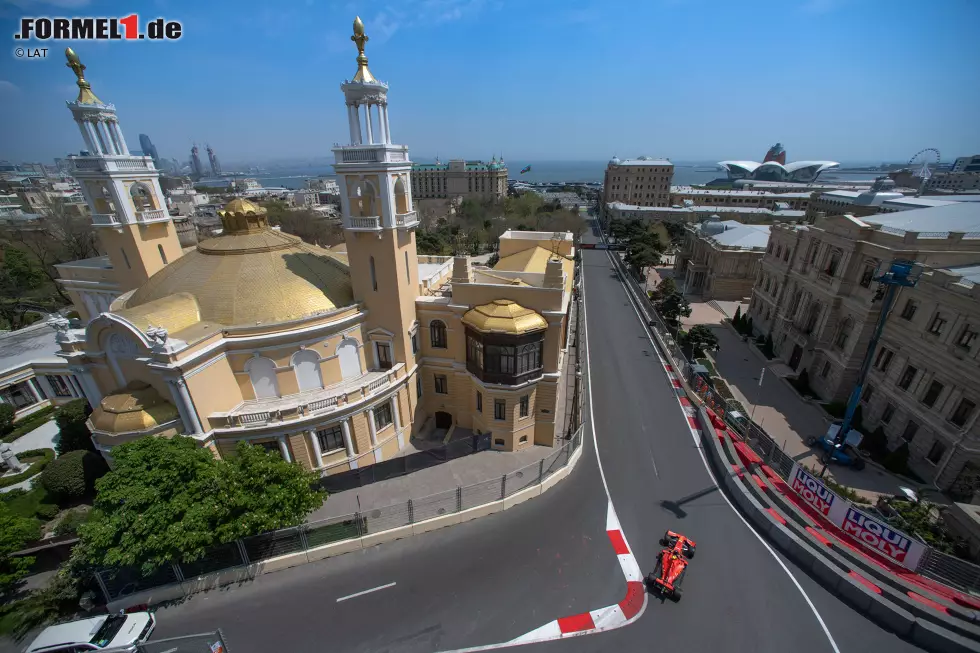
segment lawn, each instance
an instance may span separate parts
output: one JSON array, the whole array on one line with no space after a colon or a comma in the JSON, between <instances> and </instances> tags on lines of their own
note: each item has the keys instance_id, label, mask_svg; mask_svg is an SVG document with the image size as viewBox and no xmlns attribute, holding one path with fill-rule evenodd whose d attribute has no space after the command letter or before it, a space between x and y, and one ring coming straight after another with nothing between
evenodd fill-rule
<instances>
[{"instance_id":1,"label":"lawn","mask_svg":"<svg viewBox=\"0 0 980 653\"><path fill-rule=\"evenodd\" d=\"M23 517L32 518L39 517L38 512L45 513L51 510L46 506L55 506L55 512L57 512L57 508L54 501L42 487L38 487L22 494L18 493L12 498L3 497L4 502L13 513Z\"/></svg>"},{"instance_id":2,"label":"lawn","mask_svg":"<svg viewBox=\"0 0 980 653\"><path fill-rule=\"evenodd\" d=\"M3 436L3 442L9 443L14 441L30 432L52 419L52 414L55 409L55 406L48 406L14 423L12 431Z\"/></svg>"},{"instance_id":3,"label":"lawn","mask_svg":"<svg viewBox=\"0 0 980 653\"><path fill-rule=\"evenodd\" d=\"M695 360L699 364L703 366L707 369L710 376L716 376L717 372L715 368L710 359L706 358L699 358Z\"/></svg>"}]
</instances>

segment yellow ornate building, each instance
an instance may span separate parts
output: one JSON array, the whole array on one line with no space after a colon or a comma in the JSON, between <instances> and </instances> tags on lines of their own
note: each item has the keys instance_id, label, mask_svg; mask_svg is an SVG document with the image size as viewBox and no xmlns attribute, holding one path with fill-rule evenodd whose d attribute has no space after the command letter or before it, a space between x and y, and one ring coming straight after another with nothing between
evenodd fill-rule
<instances>
[{"instance_id":1,"label":"yellow ornate building","mask_svg":"<svg viewBox=\"0 0 980 653\"><path fill-rule=\"evenodd\" d=\"M61 265L62 279L86 325L82 330L59 325L62 354L95 409L89 421L97 447L111 460L111 447L139 437L187 434L219 456L229 455L241 439L279 451L284 458L330 475L381 462L408 446L411 437L449 438L456 429L489 435L492 448L509 451L555 443L555 421L573 275L572 234L508 232L500 240L500 263L493 269L471 265L467 257L417 257L408 148L391 143L387 109L387 87L368 70L363 26L357 19L353 37L358 49L356 75L341 86L348 109L350 144L334 148L347 251L334 254L270 227L263 207L235 198L221 212L223 235L182 251L169 215L152 213L165 206L151 159L129 155L112 107L97 100L83 76L84 67L69 50L69 65L78 75L79 99L69 104L89 149L72 161L78 178L83 182L107 256Z\"/></svg>"}]
</instances>

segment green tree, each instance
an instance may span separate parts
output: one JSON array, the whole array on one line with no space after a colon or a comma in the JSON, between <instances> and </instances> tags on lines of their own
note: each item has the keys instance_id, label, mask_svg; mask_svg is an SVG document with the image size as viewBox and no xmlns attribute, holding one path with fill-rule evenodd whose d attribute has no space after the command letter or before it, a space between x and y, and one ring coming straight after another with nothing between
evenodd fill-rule
<instances>
[{"instance_id":1,"label":"green tree","mask_svg":"<svg viewBox=\"0 0 980 653\"><path fill-rule=\"evenodd\" d=\"M745 321L745 335L752 337L754 331L753 318L749 315Z\"/></svg>"},{"instance_id":2,"label":"green tree","mask_svg":"<svg viewBox=\"0 0 980 653\"><path fill-rule=\"evenodd\" d=\"M677 293L677 288L675 280L671 277L666 277L661 280L654 291L651 292L651 299L656 303L673 294Z\"/></svg>"},{"instance_id":3,"label":"green tree","mask_svg":"<svg viewBox=\"0 0 980 653\"><path fill-rule=\"evenodd\" d=\"M82 450L75 450L58 457L47 466L41 474L40 481L44 488L61 502L65 502L93 495L96 481L108 471L108 467L101 455L92 451Z\"/></svg>"},{"instance_id":4,"label":"green tree","mask_svg":"<svg viewBox=\"0 0 980 653\"><path fill-rule=\"evenodd\" d=\"M27 576L34 561L34 557L11 557L10 554L20 550L28 543L37 539L40 534L39 524L36 520L19 516L12 512L4 502L0 502L0 596L5 596L16 587L20 580Z\"/></svg>"},{"instance_id":5,"label":"green tree","mask_svg":"<svg viewBox=\"0 0 980 653\"><path fill-rule=\"evenodd\" d=\"M624 258L624 262L642 276L645 269L659 264L661 260L660 252L655 250L643 243L639 243L635 245L630 245Z\"/></svg>"},{"instance_id":6,"label":"green tree","mask_svg":"<svg viewBox=\"0 0 980 653\"><path fill-rule=\"evenodd\" d=\"M740 332L744 332L743 316L742 315L740 306L736 307L736 312L732 320L732 324L735 329Z\"/></svg>"},{"instance_id":7,"label":"green tree","mask_svg":"<svg viewBox=\"0 0 980 653\"><path fill-rule=\"evenodd\" d=\"M682 343L682 347L689 357L702 357L706 351L714 351L718 349L719 345L717 337L711 329L704 325L695 325L686 333Z\"/></svg>"},{"instance_id":8,"label":"green tree","mask_svg":"<svg viewBox=\"0 0 980 653\"><path fill-rule=\"evenodd\" d=\"M12 405L4 402L5 403L0 403L0 435L5 435L13 430L13 426L16 410Z\"/></svg>"},{"instance_id":9,"label":"green tree","mask_svg":"<svg viewBox=\"0 0 980 653\"><path fill-rule=\"evenodd\" d=\"M667 324L672 327L676 326L681 317L689 317L692 311L689 303L685 297L679 293L673 293L662 300L658 307L658 311Z\"/></svg>"},{"instance_id":10,"label":"green tree","mask_svg":"<svg viewBox=\"0 0 980 653\"><path fill-rule=\"evenodd\" d=\"M177 436L171 439L146 437L113 448L114 469L97 482L97 493L91 520L79 528L81 554L89 564L99 567L139 566L146 574L163 564L199 559L212 546L265 531L297 525L324 501L323 491L313 487L318 481L317 474L282 460L278 455L242 442L235 451L237 455L227 460L217 460L191 438Z\"/></svg>"},{"instance_id":11,"label":"green tree","mask_svg":"<svg viewBox=\"0 0 980 653\"><path fill-rule=\"evenodd\" d=\"M91 437L91 433L86 422L91 409L86 399L81 398L69 402L57 408L55 412L55 420L59 428L59 438L56 448L59 455L76 450L85 450L94 451L94 446Z\"/></svg>"},{"instance_id":12,"label":"green tree","mask_svg":"<svg viewBox=\"0 0 980 653\"><path fill-rule=\"evenodd\" d=\"M30 311L38 310L45 311L52 307L43 296L43 289L47 280L44 274L26 252L15 247L9 246L3 249L3 261L0 267L0 321L4 324L3 328L15 330L25 326L25 316Z\"/></svg>"}]
</instances>

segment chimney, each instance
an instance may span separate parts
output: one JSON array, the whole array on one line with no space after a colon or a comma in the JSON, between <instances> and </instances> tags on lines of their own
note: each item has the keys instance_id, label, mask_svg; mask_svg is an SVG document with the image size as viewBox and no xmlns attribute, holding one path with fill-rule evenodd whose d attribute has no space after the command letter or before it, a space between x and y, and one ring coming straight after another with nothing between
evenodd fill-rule
<instances>
[{"instance_id":1,"label":"chimney","mask_svg":"<svg viewBox=\"0 0 980 653\"><path fill-rule=\"evenodd\" d=\"M563 288L563 280L564 272L561 260L552 258L547 263L544 280L544 287L549 288Z\"/></svg>"},{"instance_id":2,"label":"chimney","mask_svg":"<svg viewBox=\"0 0 980 653\"><path fill-rule=\"evenodd\" d=\"M462 283L471 283L471 270L469 260L467 256L458 256L454 258L453 265L453 271L451 281L453 284Z\"/></svg>"}]
</instances>

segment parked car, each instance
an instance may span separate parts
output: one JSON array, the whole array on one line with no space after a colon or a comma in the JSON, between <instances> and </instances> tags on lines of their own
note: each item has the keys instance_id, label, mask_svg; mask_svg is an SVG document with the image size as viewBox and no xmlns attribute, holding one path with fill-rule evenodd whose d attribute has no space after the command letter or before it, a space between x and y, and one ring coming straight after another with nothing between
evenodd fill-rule
<instances>
[{"instance_id":1,"label":"parked car","mask_svg":"<svg viewBox=\"0 0 980 653\"><path fill-rule=\"evenodd\" d=\"M130 653L137 650L137 645L146 641L150 636L155 626L155 618L151 613L143 611L126 614L105 615L56 625L45 628L26 649L25 653L77 653L102 650L123 653Z\"/></svg>"},{"instance_id":2,"label":"parked car","mask_svg":"<svg viewBox=\"0 0 980 653\"><path fill-rule=\"evenodd\" d=\"M830 425L826 434L822 438L810 437L805 441L808 446L818 446L824 450L823 458L828 459L846 466L853 466L857 471L865 468L865 461L858 451L858 447L863 439L863 434L853 429L849 431L844 443L835 444L835 439L842 425L836 422Z\"/></svg>"}]
</instances>

